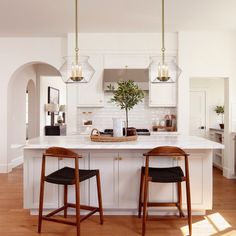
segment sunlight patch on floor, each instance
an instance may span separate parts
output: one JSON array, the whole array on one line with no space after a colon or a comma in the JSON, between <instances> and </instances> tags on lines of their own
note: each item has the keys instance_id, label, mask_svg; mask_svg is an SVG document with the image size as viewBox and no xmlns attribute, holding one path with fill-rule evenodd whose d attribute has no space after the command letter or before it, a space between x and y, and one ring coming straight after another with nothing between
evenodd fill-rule
<instances>
[{"instance_id":1,"label":"sunlight patch on floor","mask_svg":"<svg viewBox=\"0 0 236 236\"><path fill-rule=\"evenodd\" d=\"M235 230L227 232L226 234L226 231L223 235L223 231L225 231L229 230L230 227L232 227L219 213L215 213L204 217L204 220L202 220L198 222L192 224L193 230L193 236L200 236L198 235L205 236L210 236L217 235L221 232L222 234L219 235L230 236L236 235L236 234ZM181 229L183 235L188 235L188 225L187 225L183 227Z\"/></svg>"},{"instance_id":2,"label":"sunlight patch on floor","mask_svg":"<svg viewBox=\"0 0 236 236\"><path fill-rule=\"evenodd\" d=\"M231 227L231 225L218 213L217 213L207 216L207 219L216 227L218 231L223 231Z\"/></svg>"},{"instance_id":3,"label":"sunlight patch on floor","mask_svg":"<svg viewBox=\"0 0 236 236\"><path fill-rule=\"evenodd\" d=\"M222 236L236 236L236 230L233 230L226 233L220 235Z\"/></svg>"}]
</instances>

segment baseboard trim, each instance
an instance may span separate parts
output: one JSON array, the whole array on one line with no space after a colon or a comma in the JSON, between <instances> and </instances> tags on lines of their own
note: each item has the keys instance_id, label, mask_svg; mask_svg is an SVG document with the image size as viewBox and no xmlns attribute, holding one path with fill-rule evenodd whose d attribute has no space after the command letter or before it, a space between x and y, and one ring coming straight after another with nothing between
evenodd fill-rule
<instances>
[{"instance_id":1,"label":"baseboard trim","mask_svg":"<svg viewBox=\"0 0 236 236\"><path fill-rule=\"evenodd\" d=\"M223 167L223 176L227 178L228 179L235 179L235 175L229 168Z\"/></svg>"},{"instance_id":2,"label":"baseboard trim","mask_svg":"<svg viewBox=\"0 0 236 236\"><path fill-rule=\"evenodd\" d=\"M23 162L23 156L19 156L21 157L14 158L13 161L12 159L10 163L8 163L7 170L8 173L12 171L12 169L22 164Z\"/></svg>"}]
</instances>

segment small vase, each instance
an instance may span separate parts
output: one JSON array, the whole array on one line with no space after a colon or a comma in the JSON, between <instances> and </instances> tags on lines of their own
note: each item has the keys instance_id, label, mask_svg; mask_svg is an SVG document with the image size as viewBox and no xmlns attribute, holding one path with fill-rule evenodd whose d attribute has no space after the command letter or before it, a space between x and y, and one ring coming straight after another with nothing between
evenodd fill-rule
<instances>
[{"instance_id":1,"label":"small vase","mask_svg":"<svg viewBox=\"0 0 236 236\"><path fill-rule=\"evenodd\" d=\"M128 127L130 128L127 128L127 136L135 136L136 134L136 128L132 127Z\"/></svg>"},{"instance_id":2,"label":"small vase","mask_svg":"<svg viewBox=\"0 0 236 236\"><path fill-rule=\"evenodd\" d=\"M220 128L223 129L224 129L224 124L219 124Z\"/></svg>"}]
</instances>

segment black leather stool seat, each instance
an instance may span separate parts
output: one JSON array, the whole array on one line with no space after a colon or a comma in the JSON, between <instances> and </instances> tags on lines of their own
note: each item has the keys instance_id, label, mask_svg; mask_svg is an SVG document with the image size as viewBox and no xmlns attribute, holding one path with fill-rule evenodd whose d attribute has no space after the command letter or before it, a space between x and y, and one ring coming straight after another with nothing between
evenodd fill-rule
<instances>
[{"instance_id":1,"label":"black leather stool seat","mask_svg":"<svg viewBox=\"0 0 236 236\"><path fill-rule=\"evenodd\" d=\"M184 174L182 170L179 166L175 166L177 167L161 168L155 168L149 167L149 176L153 179L150 181L155 182L165 183L178 182L182 182L183 180ZM142 167L142 174L145 174L145 167Z\"/></svg>"},{"instance_id":2,"label":"black leather stool seat","mask_svg":"<svg viewBox=\"0 0 236 236\"><path fill-rule=\"evenodd\" d=\"M75 184L75 168L65 167L63 168L58 170L52 173L45 177L45 181L48 182L56 184L67 185L71 185ZM95 177L98 172L98 170L86 170L80 169L79 172L79 178L80 182L81 182L90 178Z\"/></svg>"}]
</instances>

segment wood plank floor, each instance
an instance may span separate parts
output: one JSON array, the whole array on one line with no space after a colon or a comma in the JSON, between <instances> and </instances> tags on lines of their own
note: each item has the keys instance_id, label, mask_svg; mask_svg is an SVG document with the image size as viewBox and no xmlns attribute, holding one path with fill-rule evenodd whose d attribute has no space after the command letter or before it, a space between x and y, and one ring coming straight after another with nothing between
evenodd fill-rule
<instances>
[{"instance_id":1,"label":"wood plank floor","mask_svg":"<svg viewBox=\"0 0 236 236\"><path fill-rule=\"evenodd\" d=\"M0 174L0 236L32 236L37 235L37 216L30 216L28 211L23 209L23 171L22 166L14 169L12 173L8 174ZM214 208L212 211L208 211L206 216L193 216L193 235L202 236L216 236L220 235L229 236L236 235L236 180L228 180L224 178L218 170L214 170ZM81 230L83 236L138 236L141 232L141 220L134 216L105 216L105 221L103 226L99 225L99 217L95 216L82 223ZM173 221L162 221L158 222L154 221L147 222L147 236L180 236L187 235L187 225L185 221L171 220ZM63 225L50 222L43 222L42 236L71 236L75 235L75 228L72 226Z\"/></svg>"}]
</instances>

